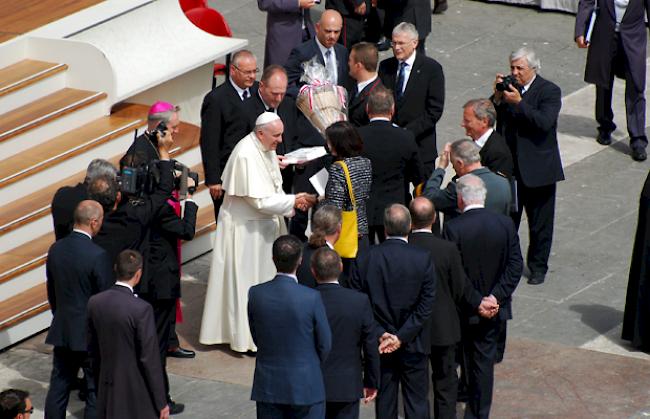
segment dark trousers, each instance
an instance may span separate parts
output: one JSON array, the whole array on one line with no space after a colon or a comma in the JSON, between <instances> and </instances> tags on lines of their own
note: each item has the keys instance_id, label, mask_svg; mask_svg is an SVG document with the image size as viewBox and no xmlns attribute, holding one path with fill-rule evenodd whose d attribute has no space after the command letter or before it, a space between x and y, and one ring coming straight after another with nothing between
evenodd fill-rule
<instances>
[{"instance_id":1,"label":"dark trousers","mask_svg":"<svg viewBox=\"0 0 650 419\"><path fill-rule=\"evenodd\" d=\"M161 362L162 364L163 378L167 399L170 400L170 389L167 371L166 368L167 352L169 348L169 343L170 339L172 322L175 323L176 309L176 299L162 299L160 300L150 301L154 311L154 317L156 324L156 328L158 339Z\"/></svg>"},{"instance_id":2,"label":"dark trousers","mask_svg":"<svg viewBox=\"0 0 650 419\"><path fill-rule=\"evenodd\" d=\"M645 132L645 114L646 102L644 94L645 86L640 86L640 91L633 82L632 75L619 35L616 33L616 42L612 43L613 51L610 51L610 55L613 56L608 89L602 86L596 86L596 102L595 113L596 119L599 124L599 131L603 133L608 134L615 130L616 126L613 121L612 100L612 94L615 74L623 75L626 81L625 90L626 119L631 148L645 148L648 142Z\"/></svg>"},{"instance_id":3,"label":"dark trousers","mask_svg":"<svg viewBox=\"0 0 650 419\"><path fill-rule=\"evenodd\" d=\"M522 182L517 182L518 212L513 214L513 219L518 230L523 211L526 211L529 227L529 244L526 258L526 262L528 267L532 273L546 274L548 270L548 262L550 254L553 236L556 190L556 184L549 185L533 188L526 187Z\"/></svg>"},{"instance_id":4,"label":"dark trousers","mask_svg":"<svg viewBox=\"0 0 650 419\"><path fill-rule=\"evenodd\" d=\"M359 400L351 402L326 402L325 415L326 419L359 419Z\"/></svg>"},{"instance_id":5,"label":"dark trousers","mask_svg":"<svg viewBox=\"0 0 650 419\"><path fill-rule=\"evenodd\" d=\"M383 225L378 225L376 226L369 226L369 241L370 245L379 244L383 243L386 239L385 231Z\"/></svg>"},{"instance_id":6,"label":"dark trousers","mask_svg":"<svg viewBox=\"0 0 650 419\"><path fill-rule=\"evenodd\" d=\"M338 42L350 50L353 45L362 41L364 34L364 26L365 18L360 16L355 17L351 17L343 16L343 27L341 33L339 37Z\"/></svg>"},{"instance_id":7,"label":"dark trousers","mask_svg":"<svg viewBox=\"0 0 650 419\"><path fill-rule=\"evenodd\" d=\"M323 419L325 416L325 403L322 402L311 405L299 405L277 404L261 402L256 402L257 418L260 419Z\"/></svg>"},{"instance_id":8,"label":"dark trousers","mask_svg":"<svg viewBox=\"0 0 650 419\"><path fill-rule=\"evenodd\" d=\"M482 418L488 418L491 406L494 381L494 368L497 352L497 344L501 320L497 318L489 320L481 319L478 324L464 325L462 341L468 385L468 399L465 412L465 419Z\"/></svg>"},{"instance_id":9,"label":"dark trousers","mask_svg":"<svg viewBox=\"0 0 650 419\"><path fill-rule=\"evenodd\" d=\"M429 419L428 386L428 356L421 353L410 353L400 349L394 353L381 356L381 376L380 387L376 403L376 419L398 419L398 391L401 384L405 415L406 419Z\"/></svg>"},{"instance_id":10,"label":"dark trousers","mask_svg":"<svg viewBox=\"0 0 650 419\"><path fill-rule=\"evenodd\" d=\"M384 27L384 10L376 7L372 7L366 21L365 30L365 34L364 39L365 41L374 43L379 41L384 34L383 25ZM390 35L387 37L390 38Z\"/></svg>"},{"instance_id":11,"label":"dark trousers","mask_svg":"<svg viewBox=\"0 0 650 419\"><path fill-rule=\"evenodd\" d=\"M45 417L48 419L64 419L66 416L66 409L68 404L70 392L77 379L79 369L83 370L87 392L86 397L86 403L84 414L84 419L92 419L96 418L96 390L89 359L86 352L72 351L63 347L55 347L53 353L53 367L50 379L50 384L45 403Z\"/></svg>"},{"instance_id":12,"label":"dark trousers","mask_svg":"<svg viewBox=\"0 0 650 419\"><path fill-rule=\"evenodd\" d=\"M218 215L220 208L223 203L223 199L224 195L222 194L221 198L216 199L212 199L213 203L214 213L215 219L215 223L218 219Z\"/></svg>"},{"instance_id":13,"label":"dark trousers","mask_svg":"<svg viewBox=\"0 0 650 419\"><path fill-rule=\"evenodd\" d=\"M458 382L458 377L456 367L456 344L445 346L431 346L431 353L429 357L431 366L431 378L433 387L434 401L434 417L437 419L456 419L456 405Z\"/></svg>"},{"instance_id":14,"label":"dark trousers","mask_svg":"<svg viewBox=\"0 0 650 419\"><path fill-rule=\"evenodd\" d=\"M497 350L496 363L501 363L503 360L505 352L507 336L507 321L505 320L500 323L500 327L498 339L497 344Z\"/></svg>"}]
</instances>

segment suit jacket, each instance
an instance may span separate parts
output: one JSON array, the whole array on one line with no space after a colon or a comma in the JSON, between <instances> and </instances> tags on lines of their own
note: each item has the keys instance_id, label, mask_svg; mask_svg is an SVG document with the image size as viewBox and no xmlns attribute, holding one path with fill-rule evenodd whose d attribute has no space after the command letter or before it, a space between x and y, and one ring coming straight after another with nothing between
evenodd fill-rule
<instances>
[{"instance_id":1,"label":"suit jacket","mask_svg":"<svg viewBox=\"0 0 650 419\"><path fill-rule=\"evenodd\" d=\"M388 239L380 245L371 247L368 251L357 256L357 263L352 267L351 280L351 287L367 294L370 299L375 318L379 325L378 336L385 331L397 335L402 343L404 350L415 353L428 354L430 350L430 331L428 327L424 327L432 312L435 297L436 279L433 263L429 252L398 239Z\"/></svg>"},{"instance_id":2,"label":"suit jacket","mask_svg":"<svg viewBox=\"0 0 650 419\"><path fill-rule=\"evenodd\" d=\"M371 6L371 2L367 0L326 0L325 7L327 9L333 9L338 11L343 17L355 19L362 20L369 15ZM355 13L354 9L364 3L366 3L366 13L363 15L359 15Z\"/></svg>"},{"instance_id":3,"label":"suit jacket","mask_svg":"<svg viewBox=\"0 0 650 419\"><path fill-rule=\"evenodd\" d=\"M406 198L409 191L408 186L409 182L417 185L424 180L424 169L418 153L418 149L412 134L408 131L393 125L389 121L376 120L358 130L363 142L363 155L371 160L372 168L372 186L366 210L369 226L383 225L384 210L389 204L396 203L405 204Z\"/></svg>"},{"instance_id":4,"label":"suit jacket","mask_svg":"<svg viewBox=\"0 0 650 419\"><path fill-rule=\"evenodd\" d=\"M511 152L503 137L498 132L493 131L486 142L480 150L481 164L493 172L509 178L513 177L514 169L514 165Z\"/></svg>"},{"instance_id":5,"label":"suit jacket","mask_svg":"<svg viewBox=\"0 0 650 419\"><path fill-rule=\"evenodd\" d=\"M311 405L325 400L325 391L321 369L321 363L326 359L331 347L332 337L320 294L315 290L300 285L291 277L279 274L273 280L251 287L248 296L248 312L251 335L258 348L251 399L260 402L295 405Z\"/></svg>"},{"instance_id":6,"label":"suit jacket","mask_svg":"<svg viewBox=\"0 0 650 419\"><path fill-rule=\"evenodd\" d=\"M163 375L152 306L145 301L136 297L128 288L120 285L115 286L91 298L88 304L88 330L90 346L90 355L98 386L97 413L99 418L158 418L160 410L167 405L166 394L163 382Z\"/></svg>"},{"instance_id":7,"label":"suit jacket","mask_svg":"<svg viewBox=\"0 0 650 419\"><path fill-rule=\"evenodd\" d=\"M198 206L193 201L186 201L183 218L178 217L172 206L168 203L160 207L154 221L149 242L149 268L150 286L147 294L141 296L147 300L172 299L180 298L181 294L179 249L178 240L190 240L194 238Z\"/></svg>"},{"instance_id":8,"label":"suit jacket","mask_svg":"<svg viewBox=\"0 0 650 419\"><path fill-rule=\"evenodd\" d=\"M459 249L466 274L475 289L468 298L469 304L473 309L477 309L480 304L482 297L492 294L500 304L499 318L503 320L512 318L510 303L511 297L521 277L523 264L517 232L511 218L482 208L470 210L455 218L445 223L443 237L455 243ZM479 320L475 312L471 314L474 320Z\"/></svg>"},{"instance_id":9,"label":"suit jacket","mask_svg":"<svg viewBox=\"0 0 650 419\"><path fill-rule=\"evenodd\" d=\"M56 240L60 240L71 233L73 226L73 213L79 203L88 197L86 188L87 186L83 181L74 186L64 186L57 190L52 200L51 206L51 210Z\"/></svg>"},{"instance_id":10,"label":"suit jacket","mask_svg":"<svg viewBox=\"0 0 650 419\"><path fill-rule=\"evenodd\" d=\"M89 298L93 295L108 288L113 284L112 263L107 253L101 248L93 243L89 237L81 233L73 231L70 235L54 243L49 249L46 265L47 289L48 299L53 315L53 319L45 342L58 347L62 347L75 351L87 351L86 330L86 309Z\"/></svg>"},{"instance_id":11,"label":"suit jacket","mask_svg":"<svg viewBox=\"0 0 650 419\"><path fill-rule=\"evenodd\" d=\"M286 62L292 49L303 42L303 23L311 39L315 34L314 27L310 15L310 9L300 9L298 1L288 0L257 0L259 10L267 12L265 47L264 68L272 64L275 64L283 66Z\"/></svg>"},{"instance_id":12,"label":"suit jacket","mask_svg":"<svg viewBox=\"0 0 650 419\"><path fill-rule=\"evenodd\" d=\"M466 301L465 297L473 291L473 287L466 277L464 272L460 254L454 243L438 238L434 234L426 232L417 232L409 235L409 243L427 250L431 253L435 267L437 280L436 297L430 322L431 332L431 346L448 346L459 342L461 336L459 314L460 309L464 307Z\"/></svg>"},{"instance_id":13,"label":"suit jacket","mask_svg":"<svg viewBox=\"0 0 650 419\"><path fill-rule=\"evenodd\" d=\"M206 184L212 185L221 183L221 174L233 148L246 133L248 122L243 116L243 102L231 82L228 80L207 94L204 98L201 110L201 129L200 144ZM258 83L249 89L251 96L257 94Z\"/></svg>"},{"instance_id":14,"label":"suit jacket","mask_svg":"<svg viewBox=\"0 0 650 419\"><path fill-rule=\"evenodd\" d=\"M143 133L139 136L135 138L133 142L125 154L126 155L133 154L137 152L141 153L146 157L146 161L149 162L160 159L157 149L149 139L148 135Z\"/></svg>"},{"instance_id":15,"label":"suit jacket","mask_svg":"<svg viewBox=\"0 0 650 419\"><path fill-rule=\"evenodd\" d=\"M496 106L497 114L497 131L505 138L513 156L515 167L515 177L526 186L531 188L549 185L564 180L564 176L557 139L557 123L561 105L561 92L559 87L537 75L527 92L523 95L522 100L517 106L503 102Z\"/></svg>"},{"instance_id":16,"label":"suit jacket","mask_svg":"<svg viewBox=\"0 0 650 419\"><path fill-rule=\"evenodd\" d=\"M357 92L357 84L355 83L350 86L348 109L348 120L357 127L361 127L367 125L369 122L369 118L366 111L366 107L370 93L378 86L382 85L381 79L378 76L377 79L366 86L364 88L361 92Z\"/></svg>"},{"instance_id":17,"label":"suit jacket","mask_svg":"<svg viewBox=\"0 0 650 419\"><path fill-rule=\"evenodd\" d=\"M442 67L437 61L417 52L402 98L398 99L395 95L396 112L393 119L396 124L411 131L414 135L419 147L421 158L424 164L435 161L437 157L436 132L436 124L442 116L445 96L444 75ZM392 57L381 61L379 68L379 75L384 85L395 92L399 61ZM426 15L429 20L430 16Z\"/></svg>"},{"instance_id":18,"label":"suit jacket","mask_svg":"<svg viewBox=\"0 0 650 419\"><path fill-rule=\"evenodd\" d=\"M402 22L407 22L413 24L417 29L420 40L424 40L431 31L431 2L426 0L401 0L399 1L387 0L382 2L385 10L385 22L384 26L389 34L396 25Z\"/></svg>"},{"instance_id":19,"label":"suit jacket","mask_svg":"<svg viewBox=\"0 0 650 419\"><path fill-rule=\"evenodd\" d=\"M471 174L477 176L483 180L487 190L487 195L485 203L485 207L494 212L506 215L509 215L512 201L512 190L509 181L505 178L494 173L485 167L481 167L472 171ZM445 189L441 189L441 185L445 175L445 169L438 168L433 171L423 190L422 195L430 199L434 204L437 210L445 212L446 215L453 217L458 215L456 183L456 177L446 185Z\"/></svg>"},{"instance_id":20,"label":"suit jacket","mask_svg":"<svg viewBox=\"0 0 650 419\"><path fill-rule=\"evenodd\" d=\"M299 90L305 83L299 80L304 73L302 63L308 61L316 56L319 63L325 66L325 60L320 50L315 37L293 48L284 66L287 72L288 78L288 85L287 94L295 98L298 94ZM335 52L337 68L337 85L348 88L348 51L343 45L336 43L333 47Z\"/></svg>"},{"instance_id":21,"label":"suit jacket","mask_svg":"<svg viewBox=\"0 0 650 419\"><path fill-rule=\"evenodd\" d=\"M119 204L116 210L104 216L104 220L99 233L94 237L93 241L108 252L112 264L120 252L126 249L138 250L143 256L143 273L141 281L138 287L138 292L145 294L149 293L150 280L149 267L150 237L152 225L158 212L163 205L167 205L166 201L171 195L173 186L172 163L168 161L159 161L160 174L160 180L153 193L146 196L141 204L135 205L126 199Z\"/></svg>"},{"instance_id":22,"label":"suit jacket","mask_svg":"<svg viewBox=\"0 0 650 419\"><path fill-rule=\"evenodd\" d=\"M612 54L615 38L616 13L613 0L580 0L576 17L575 30L575 37L585 36L593 9L597 2L599 12L593 30L587 54L584 81L592 83L608 89L614 58ZM643 92L645 87L647 34L645 18L650 19L650 0L630 0L627 7L620 26L619 36L630 68L632 79L626 81L635 85L637 91ZM621 69L615 68L616 74L624 79L625 75Z\"/></svg>"},{"instance_id":23,"label":"suit jacket","mask_svg":"<svg viewBox=\"0 0 650 419\"><path fill-rule=\"evenodd\" d=\"M306 243L303 248L302 259L301 264L298 268L296 274L299 283L308 287L312 288L316 288L317 284L316 280L311 271L311 257L318 248L312 246L308 243Z\"/></svg>"},{"instance_id":24,"label":"suit jacket","mask_svg":"<svg viewBox=\"0 0 650 419\"><path fill-rule=\"evenodd\" d=\"M350 289L345 288L337 283L319 284L317 288L321 295L332 334L332 349L322 366L323 376L325 384L327 402L351 402L356 401L363 396L363 387L379 389L379 377L380 363L377 331L370 302L366 295Z\"/></svg>"}]
</instances>

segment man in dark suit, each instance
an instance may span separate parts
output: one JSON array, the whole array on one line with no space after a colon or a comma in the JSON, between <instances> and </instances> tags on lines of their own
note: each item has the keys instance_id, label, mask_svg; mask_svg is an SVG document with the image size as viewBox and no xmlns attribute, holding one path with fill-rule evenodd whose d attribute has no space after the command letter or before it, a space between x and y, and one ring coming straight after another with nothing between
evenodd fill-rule
<instances>
[{"instance_id":1,"label":"man in dark suit","mask_svg":"<svg viewBox=\"0 0 650 419\"><path fill-rule=\"evenodd\" d=\"M647 160L646 149L648 142L645 132L645 114L646 102L644 93L646 80L646 56L647 34L645 20L650 14L650 0L644 0L620 2L612 0L601 0L597 5L595 0L579 0L575 26L575 39L579 48L588 48L584 81L596 84L596 103L595 116L599 125L598 130L597 142L603 145L611 144L611 133L617 128L613 121L612 94L615 75L625 80L625 99L627 124L632 159L639 161ZM597 12L590 40L586 40L586 35L595 7Z\"/></svg>"},{"instance_id":2,"label":"man in dark suit","mask_svg":"<svg viewBox=\"0 0 650 419\"><path fill-rule=\"evenodd\" d=\"M528 283L535 285L543 283L547 272L553 235L556 189L557 181L565 180L557 140L557 121L561 106L561 92L559 87L536 74L540 63L533 51L526 48L521 48L510 55L511 72L520 88L513 86L508 90L502 92L495 89L492 99L497 110L497 130L505 139L512 153L515 166L518 210L514 216L515 224L518 228L524 208L528 219L530 241L526 257L526 262L530 271ZM496 79L497 83L503 80L503 75L498 74Z\"/></svg>"},{"instance_id":3,"label":"man in dark suit","mask_svg":"<svg viewBox=\"0 0 650 419\"><path fill-rule=\"evenodd\" d=\"M462 342L465 357L464 372L468 378L469 384L465 418L488 418L492 399L494 376L494 366L497 355L497 344L502 322L512 318L510 303L512 295L521 277L523 263L519 247L518 235L510 217L489 211L484 208L486 189L481 179L473 175L466 175L458 181L457 185L459 206L464 214L445 223L444 237L457 245L460 252L464 269L474 289L466 297L471 310L467 310L463 320Z\"/></svg>"},{"instance_id":4,"label":"man in dark suit","mask_svg":"<svg viewBox=\"0 0 650 419\"><path fill-rule=\"evenodd\" d=\"M420 54L425 55L425 44L426 38L431 31L431 2L428 0L405 0L401 1L386 1L382 3L385 10L385 17L384 24L386 36L400 23L408 23L413 25L417 30L416 40L418 40L417 49Z\"/></svg>"},{"instance_id":5,"label":"man in dark suit","mask_svg":"<svg viewBox=\"0 0 650 419\"><path fill-rule=\"evenodd\" d=\"M384 85L393 91L395 96L396 112L393 121L399 126L407 129L413 133L418 144L421 158L424 164L426 177L430 175L434 168L437 156L436 135L436 124L442 115L444 105L445 91L443 70L440 64L433 59L416 50L418 44L417 31L411 23L401 23L393 29L392 40L394 57L381 61L379 68L379 75ZM430 21L429 13L426 18Z\"/></svg>"},{"instance_id":6,"label":"man in dark suit","mask_svg":"<svg viewBox=\"0 0 650 419\"><path fill-rule=\"evenodd\" d=\"M88 303L88 320L89 350L98 384L98 394L97 409L99 418L169 418L169 407L166 400L152 305L134 295L133 291L142 276L142 257L137 251L125 250L118 255L116 262L117 281L113 287L92 297Z\"/></svg>"},{"instance_id":7,"label":"man in dark suit","mask_svg":"<svg viewBox=\"0 0 650 419\"><path fill-rule=\"evenodd\" d=\"M468 139L463 139L445 145L443 152L439 160L438 165L424 187L422 194L433 202L437 210L442 211L450 218L458 215L456 184L456 179L469 174L480 177L485 184L488 191L488 197L485 205L487 209L509 216L511 208L511 186L507 179L494 173L481 165L481 159L478 147L474 142ZM450 181L444 189L441 185L449 162L451 162L456 174L455 178Z\"/></svg>"},{"instance_id":8,"label":"man in dark suit","mask_svg":"<svg viewBox=\"0 0 650 419\"><path fill-rule=\"evenodd\" d=\"M497 114L493 104L489 99L472 99L463 105L463 117L461 126L465 129L466 135L470 137L480 149L481 164L493 172L509 179L513 176L514 168L513 158L510 150L504 139L494 128L497 118Z\"/></svg>"},{"instance_id":9,"label":"man in dark suit","mask_svg":"<svg viewBox=\"0 0 650 419\"><path fill-rule=\"evenodd\" d=\"M433 204L425 197L417 197L409 205L412 221L412 231L409 237L409 243L430 251L434 262L437 280L436 297L430 322L431 332L431 347L430 362L432 370L431 376L434 396L434 417L438 419L456 419L456 400L458 384L458 378L456 370L456 346L461 337L459 310L464 307L465 293L471 291L471 285L466 279L459 251L454 244L435 236L432 231L436 216Z\"/></svg>"},{"instance_id":10,"label":"man in dark suit","mask_svg":"<svg viewBox=\"0 0 650 419\"><path fill-rule=\"evenodd\" d=\"M65 418L70 391L80 368L84 371L86 390L86 406L84 414L85 419L96 417L96 395L95 386L87 355L86 326L86 307L91 296L110 287L113 282L111 261L106 251L92 242L92 237L96 235L101 228L103 216L102 207L96 201L84 200L79 203L74 212L74 227L70 235L54 243L49 250L46 266L48 300L53 314L53 319L45 342L54 346L53 357L53 367L50 379L50 384L45 403L45 413L48 418Z\"/></svg>"},{"instance_id":11,"label":"man in dark suit","mask_svg":"<svg viewBox=\"0 0 650 419\"><path fill-rule=\"evenodd\" d=\"M380 388L376 404L376 414L379 419L387 418L394 419L398 417L398 390L401 383L406 418L429 418L428 389L428 355L430 351L430 328L424 326L431 315L435 297L436 277L430 253L407 242L411 221L408 209L398 203L386 208L384 225L388 239L380 245L371 247L367 252L358 255L357 262L352 268L351 286L369 296L376 321L379 325L381 362Z\"/></svg>"},{"instance_id":12,"label":"man in dark suit","mask_svg":"<svg viewBox=\"0 0 650 419\"><path fill-rule=\"evenodd\" d=\"M283 140L276 150L282 168L283 188L287 193L297 193L301 192L316 193L309 181L310 177L323 167L321 159L301 167L287 166L282 163L283 155L301 147L322 146L326 143L322 137L296 107L295 100L290 97L286 96L287 84L287 75L283 67L275 65L266 68L263 73L260 81L258 93L243 103L244 113L243 117L247 119L248 123L244 132L240 133L242 138L254 130L257 117L267 111L274 112L281 118L284 127ZM296 209L296 214L289 223L289 232L306 241L305 230L308 223L307 212Z\"/></svg>"},{"instance_id":13,"label":"man in dark suit","mask_svg":"<svg viewBox=\"0 0 650 419\"><path fill-rule=\"evenodd\" d=\"M137 152L143 153L146 157L145 161L150 162L154 160L158 160L162 158L159 152L156 142L157 135L152 135L153 131L159 128L163 123L167 130L172 137L178 133L180 122L179 115L180 107L167 102L157 101L150 107L147 118L148 120L147 130L142 134L136 138L124 155L131 155Z\"/></svg>"},{"instance_id":14,"label":"man in dark suit","mask_svg":"<svg viewBox=\"0 0 650 419\"><path fill-rule=\"evenodd\" d=\"M223 197L221 174L232 150L242 137L241 133L246 131L247 123L246 119L242 118L243 110L243 101L257 93L258 85L255 79L258 71L256 58L249 50L240 50L233 55L230 68L230 78L218 87L207 94L204 98L201 110L201 128L200 145L206 185L209 189L213 201L216 221Z\"/></svg>"},{"instance_id":15,"label":"man in dark suit","mask_svg":"<svg viewBox=\"0 0 650 419\"><path fill-rule=\"evenodd\" d=\"M325 9L332 9L338 11L341 15L343 19L343 25L341 35L338 42L343 45L346 49L350 50L352 46L362 41L364 37L364 28L366 20L370 13L372 1L368 0L355 0L351 1L345 0L326 0Z\"/></svg>"},{"instance_id":16,"label":"man in dark suit","mask_svg":"<svg viewBox=\"0 0 650 419\"><path fill-rule=\"evenodd\" d=\"M301 65L316 56L319 63L325 67L333 84L346 87L348 83L348 49L337 42L341 34L343 23L341 15L335 10L329 9L323 12L319 21L316 25L316 35L313 39L307 40L293 49L285 65L288 78L288 87L287 92L289 96L297 97L299 88L306 83L299 80L305 72Z\"/></svg>"},{"instance_id":17,"label":"man in dark suit","mask_svg":"<svg viewBox=\"0 0 650 419\"><path fill-rule=\"evenodd\" d=\"M273 258L278 274L270 281L251 287L249 291L248 308L249 325L252 337L258 349L251 399L257 401L257 416L261 418L324 418L325 391L321 367L331 348L332 338L321 296L317 291L298 284L295 274L301 259L301 243L295 236L285 235L276 239L273 245Z\"/></svg>"},{"instance_id":18,"label":"man in dark suit","mask_svg":"<svg viewBox=\"0 0 650 419\"><path fill-rule=\"evenodd\" d=\"M383 221L385 208L392 203L406 204L410 198L409 187L411 183L416 186L424 180L424 170L419 155L417 145L411 132L395 126L390 122L394 112L394 103L392 93L381 85L372 91L368 100L367 109L370 120L369 125L360 128L359 133L363 141L363 155L371 160L372 166L372 188L366 208L369 226L369 236L371 244L375 244L375 235L380 243L385 240Z\"/></svg>"},{"instance_id":19,"label":"man in dark suit","mask_svg":"<svg viewBox=\"0 0 650 419\"><path fill-rule=\"evenodd\" d=\"M103 159L93 159L89 165L88 165L84 181L74 186L66 186L62 187L55 192L51 205L51 210L56 240L59 240L67 236L72 231L74 222L73 215L75 209L79 203L88 198L87 189L88 184L95 179L101 176L112 176L114 179L117 175L117 170L111 163Z\"/></svg>"},{"instance_id":20,"label":"man in dark suit","mask_svg":"<svg viewBox=\"0 0 650 419\"><path fill-rule=\"evenodd\" d=\"M317 288L321 295L332 334L332 350L322 367L326 396L326 417L332 419L359 418L359 399L364 397L364 404L376 399L379 383L380 363L378 347L378 335L371 305L366 295L343 287L339 284L338 280L343 268L341 259L335 251L327 248L319 248L311 256L311 269L318 283Z\"/></svg>"},{"instance_id":21,"label":"man in dark suit","mask_svg":"<svg viewBox=\"0 0 650 419\"><path fill-rule=\"evenodd\" d=\"M376 88L382 84L377 72L378 58L378 54L377 47L371 43L363 42L354 45L350 52L348 63L350 77L356 82L350 87L348 105L348 120L355 126L360 127L368 124L369 120L366 107L370 93Z\"/></svg>"}]
</instances>

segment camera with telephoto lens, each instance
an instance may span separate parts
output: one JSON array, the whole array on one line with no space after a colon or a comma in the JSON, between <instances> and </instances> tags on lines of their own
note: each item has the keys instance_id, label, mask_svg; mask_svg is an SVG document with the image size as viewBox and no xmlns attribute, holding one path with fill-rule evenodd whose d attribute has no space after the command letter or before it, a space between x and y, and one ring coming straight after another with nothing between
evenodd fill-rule
<instances>
[{"instance_id":1,"label":"camera with telephoto lens","mask_svg":"<svg viewBox=\"0 0 650 419\"><path fill-rule=\"evenodd\" d=\"M496 83L496 90L501 92L510 90L510 86L514 87L516 90L521 92L521 87L517 82L514 76L510 75L507 75L503 77L501 82Z\"/></svg>"},{"instance_id":2,"label":"camera with telephoto lens","mask_svg":"<svg viewBox=\"0 0 650 419\"><path fill-rule=\"evenodd\" d=\"M184 197L188 194L194 194L199 183L199 176L197 172L190 171L188 167L176 160L172 160L173 166L175 171L179 171L180 175L175 177L174 182L174 188L179 191L179 196ZM188 178L194 179L194 186L189 187L187 183Z\"/></svg>"}]
</instances>

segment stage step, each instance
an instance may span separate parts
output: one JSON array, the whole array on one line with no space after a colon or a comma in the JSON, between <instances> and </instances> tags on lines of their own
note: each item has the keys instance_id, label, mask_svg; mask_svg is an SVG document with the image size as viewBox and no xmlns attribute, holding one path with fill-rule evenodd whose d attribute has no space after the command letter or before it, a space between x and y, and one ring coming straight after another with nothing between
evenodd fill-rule
<instances>
[{"instance_id":1,"label":"stage step","mask_svg":"<svg viewBox=\"0 0 650 419\"><path fill-rule=\"evenodd\" d=\"M85 109L91 109L91 105L100 103L108 96L104 93L68 88L64 88L49 95L0 115L0 153L5 156L13 155L43 143L54 137L95 119L102 115L101 107L85 113L80 113ZM74 113L79 113L79 120L69 121L64 118Z\"/></svg>"},{"instance_id":2,"label":"stage step","mask_svg":"<svg viewBox=\"0 0 650 419\"><path fill-rule=\"evenodd\" d=\"M0 69L0 97L15 91L26 87L39 81L64 71L69 67L65 64L60 64L28 59L24 59L7 67Z\"/></svg>"},{"instance_id":3,"label":"stage step","mask_svg":"<svg viewBox=\"0 0 650 419\"><path fill-rule=\"evenodd\" d=\"M45 282L35 286L6 300L0 302L0 332L39 314L49 309L49 305L47 301L47 288Z\"/></svg>"}]
</instances>

